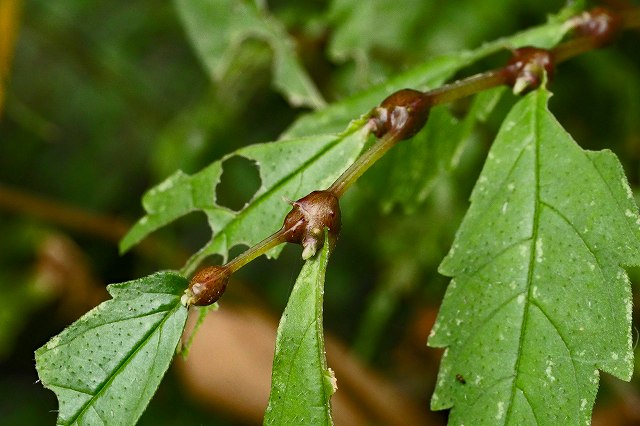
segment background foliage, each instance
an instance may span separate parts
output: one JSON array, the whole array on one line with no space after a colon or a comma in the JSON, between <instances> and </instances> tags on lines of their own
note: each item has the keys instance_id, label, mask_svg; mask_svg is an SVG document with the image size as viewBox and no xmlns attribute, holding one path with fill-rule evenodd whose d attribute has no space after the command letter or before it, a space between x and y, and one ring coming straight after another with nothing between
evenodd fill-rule
<instances>
[{"instance_id":1,"label":"background foliage","mask_svg":"<svg viewBox=\"0 0 640 426\"><path fill-rule=\"evenodd\" d=\"M157 4L149 1L112 3L24 1L15 22L19 32L7 80L0 133L0 393L13 395L0 403L0 416L10 424L54 422L55 396L34 384L33 350L105 297L104 283L126 281L160 269L175 268L210 238L203 216L191 215L154 235L154 242L120 257L115 244L133 219L140 217L141 192L180 168L191 174L226 153L249 144L274 139L305 110L291 105L274 71L273 36L243 43L227 67L212 67L200 48L196 36L186 28L185 2ZM384 158L343 201L344 224L341 239L330 263L325 294L326 331L357 353L357 359L375 370L437 423L443 416L426 412L440 353L424 346L447 281L435 271L449 248L468 204L467 200L498 126L514 99L503 96L491 115L470 133L456 170L438 174L430 195L416 205L400 207L387 204L372 210L394 157ZM544 21L547 14L561 9L563 2L508 1L447 3L417 0L363 2L338 0L304 2L268 1L269 15L299 48L301 61L328 103L367 88L433 56L465 49ZM612 48L588 54L562 65L553 84L552 111L584 149L612 149L621 159L634 191L640 180L640 59L637 54L637 35L629 34ZM243 270L228 302L280 315L300 264L298 249L287 248L278 262L261 261ZM187 421L213 423L201 396L182 396L190 381L173 369L140 422L150 424L173 417ZM237 211L260 185L255 168L241 160L225 162L218 197ZM639 395L635 377L630 386L605 379L594 415L598 418L639 415L630 408ZM248 417L218 403L219 422L247 421ZM500 64L505 57L498 54L462 71L461 75ZM461 117L469 105L454 105L452 117ZM98 221L84 223L69 206ZM637 273L631 277L636 295ZM46 208L33 202L51 201Z\"/></svg>"}]
</instances>

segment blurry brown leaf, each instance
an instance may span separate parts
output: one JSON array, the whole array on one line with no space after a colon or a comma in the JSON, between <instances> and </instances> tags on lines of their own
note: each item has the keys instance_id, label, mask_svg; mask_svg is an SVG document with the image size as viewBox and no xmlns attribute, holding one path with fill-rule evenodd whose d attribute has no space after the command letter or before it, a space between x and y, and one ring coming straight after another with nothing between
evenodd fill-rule
<instances>
[{"instance_id":1,"label":"blurry brown leaf","mask_svg":"<svg viewBox=\"0 0 640 426\"><path fill-rule=\"evenodd\" d=\"M177 360L179 374L192 397L206 406L212 406L252 424L261 424L269 396L271 373L277 325L277 319L260 308L247 306L239 307L225 302L219 310L209 315L196 335L187 361ZM421 407L380 376L376 375L350 354L346 346L330 336L325 336L328 364L335 372L339 390L332 398L333 417L336 425L362 425L379 423L393 425L417 424L424 425L432 424L427 407ZM192 317L184 335L189 336L196 319Z\"/></svg>"},{"instance_id":2,"label":"blurry brown leaf","mask_svg":"<svg viewBox=\"0 0 640 426\"><path fill-rule=\"evenodd\" d=\"M105 287L93 277L89 263L81 249L69 238L61 234L52 234L43 239L38 248L36 268L36 282L46 293L52 293L61 300L60 315L67 319L75 319L97 305L108 297Z\"/></svg>"}]
</instances>

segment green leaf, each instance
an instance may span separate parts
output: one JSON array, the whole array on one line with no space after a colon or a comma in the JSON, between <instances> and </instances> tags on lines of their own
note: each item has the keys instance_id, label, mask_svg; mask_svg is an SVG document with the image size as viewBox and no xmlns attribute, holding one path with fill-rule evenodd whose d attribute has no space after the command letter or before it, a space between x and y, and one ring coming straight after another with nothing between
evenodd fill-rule
<instances>
[{"instance_id":1,"label":"green leaf","mask_svg":"<svg viewBox=\"0 0 640 426\"><path fill-rule=\"evenodd\" d=\"M509 39L501 39L472 52L465 52L436 58L401 75L391 81L302 118L294 124L279 142L253 145L236 151L195 174L190 176L179 171L151 190L143 198L143 205L147 214L137 222L121 242L120 249L126 251L151 232L191 212L200 210L205 213L213 233L211 241L187 263L183 271L188 275L207 255L220 254L226 258L229 248L239 244L253 245L279 228L289 207L281 198L297 199L313 190L328 186L350 165L360 152L366 139L358 129L364 123L360 121L352 124L345 132L335 135L321 133L340 131L355 117L367 112L391 92L404 87L431 87L439 84L462 67L488 54L512 45ZM255 161L260 170L262 186L243 210L234 212L216 203L215 190L222 173L222 162L235 154ZM553 35L557 40L563 33L562 29L548 23L542 30L535 29L535 36L526 37L528 42L547 41ZM277 255L281 249L275 249L269 255ZM242 2L240 9L246 8Z\"/></svg>"},{"instance_id":2,"label":"green leaf","mask_svg":"<svg viewBox=\"0 0 640 426\"><path fill-rule=\"evenodd\" d=\"M147 215L140 219L123 239L120 245L121 250L127 250L151 232L192 211L200 210L205 213L213 233L211 240L201 251L192 257L185 267L185 274L191 272L204 257L217 253L226 258L229 248L239 244L252 245L279 229L290 206L283 198L295 200L318 188L328 187L360 153L367 136L356 122L347 132L340 135L323 135L249 146L232 153L192 176L187 175L179 171L149 191L143 198L143 204ZM236 154L254 161L259 167L262 185L245 208L237 213L216 203L215 189L220 179L224 160ZM276 248L270 255L278 254L282 248Z\"/></svg>"},{"instance_id":3,"label":"green leaf","mask_svg":"<svg viewBox=\"0 0 640 426\"><path fill-rule=\"evenodd\" d=\"M325 274L329 253L328 240L325 232L325 243L321 252L313 258L305 262L292 291L278 328L272 375L271 393L263 424L268 425L300 424L319 425L332 424L330 398L334 391L334 381L333 372L327 368L323 335L323 299Z\"/></svg>"},{"instance_id":4,"label":"green leaf","mask_svg":"<svg viewBox=\"0 0 640 426\"><path fill-rule=\"evenodd\" d=\"M290 138L341 131L354 118L366 113L379 104L382 100L395 91L405 88L410 88L422 90L434 89L443 83L461 69L487 56L502 50L518 48L527 45L531 45L546 48L552 47L560 41L569 28L553 18L548 23L516 34L510 37L500 39L485 44L477 49L444 55L432 58L386 81L360 93L353 95L320 110L309 113L299 119L284 133L283 137Z\"/></svg>"},{"instance_id":5,"label":"green leaf","mask_svg":"<svg viewBox=\"0 0 640 426\"><path fill-rule=\"evenodd\" d=\"M299 119L284 133L283 137L288 138L306 136L315 134L340 131L352 119L368 112L376 106L391 93L407 87L423 90L436 87L452 76L456 71L473 62L484 55L484 52L463 52L434 58L366 91L356 94L322 109L303 116Z\"/></svg>"},{"instance_id":6,"label":"green leaf","mask_svg":"<svg viewBox=\"0 0 640 426\"><path fill-rule=\"evenodd\" d=\"M91 424L128 425L135 424L153 396L173 357L187 318L187 309L179 302L187 283L186 279L172 272L159 272L137 280L111 285L107 288L113 299L100 304L35 352L36 366L40 379L45 387L55 392L59 401L58 425Z\"/></svg>"},{"instance_id":7,"label":"green leaf","mask_svg":"<svg viewBox=\"0 0 640 426\"><path fill-rule=\"evenodd\" d=\"M257 7L256 3L244 0L176 0L176 6L181 16L188 34L198 54L208 70L213 81L219 81L246 40L255 39L265 41L273 49L273 85L288 98L290 103L296 106L304 105L316 108L323 106L325 102L298 59L294 40L290 37L283 25L275 18Z\"/></svg>"},{"instance_id":8,"label":"green leaf","mask_svg":"<svg viewBox=\"0 0 640 426\"><path fill-rule=\"evenodd\" d=\"M517 103L504 121L471 197L471 205L449 253L440 266L440 273L453 277L429 341L431 347L448 347L442 360L437 384L431 403L433 409L453 408L449 416L451 424L554 424L573 425L589 423L601 370L628 381L633 372L633 354L631 346L631 296L629 280L621 265L640 265L640 217L621 166L610 151L593 152L581 150L547 110L548 92L542 89L528 95Z\"/></svg>"}]
</instances>

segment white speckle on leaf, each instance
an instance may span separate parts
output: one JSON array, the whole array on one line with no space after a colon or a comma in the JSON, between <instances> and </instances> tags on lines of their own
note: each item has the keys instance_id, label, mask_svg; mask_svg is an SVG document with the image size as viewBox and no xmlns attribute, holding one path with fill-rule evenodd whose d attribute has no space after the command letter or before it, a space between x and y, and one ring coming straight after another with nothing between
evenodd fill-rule
<instances>
[{"instance_id":1,"label":"white speckle on leaf","mask_svg":"<svg viewBox=\"0 0 640 426\"><path fill-rule=\"evenodd\" d=\"M336 392L338 390L337 379L334 372L331 368L328 368L327 372L328 374L327 378L332 388L332 394Z\"/></svg>"},{"instance_id":2,"label":"white speckle on leaf","mask_svg":"<svg viewBox=\"0 0 640 426\"><path fill-rule=\"evenodd\" d=\"M498 409L496 416L495 415L496 420L501 420L504 415L504 403L503 401L499 401L497 404L497 411Z\"/></svg>"},{"instance_id":3,"label":"white speckle on leaf","mask_svg":"<svg viewBox=\"0 0 640 426\"><path fill-rule=\"evenodd\" d=\"M528 255L528 250L527 246L523 245L522 244L519 248L519 252L522 257L527 257Z\"/></svg>"},{"instance_id":4,"label":"white speckle on leaf","mask_svg":"<svg viewBox=\"0 0 640 426\"><path fill-rule=\"evenodd\" d=\"M589 269L592 271L594 271L596 267L596 265L592 263L589 263Z\"/></svg>"},{"instance_id":5,"label":"white speckle on leaf","mask_svg":"<svg viewBox=\"0 0 640 426\"><path fill-rule=\"evenodd\" d=\"M633 212L631 210L627 209L625 211L625 216L629 217L630 218L634 218L635 216Z\"/></svg>"},{"instance_id":6,"label":"white speckle on leaf","mask_svg":"<svg viewBox=\"0 0 640 426\"><path fill-rule=\"evenodd\" d=\"M501 212L503 215L506 214L508 207L509 202L508 204L508 202L504 202L501 208Z\"/></svg>"},{"instance_id":7,"label":"white speckle on leaf","mask_svg":"<svg viewBox=\"0 0 640 426\"><path fill-rule=\"evenodd\" d=\"M507 186L508 191L513 192L515 189L515 184L513 183L509 183Z\"/></svg>"},{"instance_id":8,"label":"white speckle on leaf","mask_svg":"<svg viewBox=\"0 0 640 426\"><path fill-rule=\"evenodd\" d=\"M479 385L482 381L483 377L479 375L476 375L474 382L475 385Z\"/></svg>"},{"instance_id":9,"label":"white speckle on leaf","mask_svg":"<svg viewBox=\"0 0 640 426\"><path fill-rule=\"evenodd\" d=\"M538 286L533 286L532 289L532 294L535 299L539 298Z\"/></svg>"},{"instance_id":10,"label":"white speckle on leaf","mask_svg":"<svg viewBox=\"0 0 640 426\"><path fill-rule=\"evenodd\" d=\"M541 263L543 260L543 241L541 237L537 237L535 248L536 252L536 262Z\"/></svg>"},{"instance_id":11,"label":"white speckle on leaf","mask_svg":"<svg viewBox=\"0 0 640 426\"><path fill-rule=\"evenodd\" d=\"M621 178L621 183L627 194L628 199L633 199L633 192L626 179L625 177Z\"/></svg>"},{"instance_id":12,"label":"white speckle on leaf","mask_svg":"<svg viewBox=\"0 0 640 426\"><path fill-rule=\"evenodd\" d=\"M49 341L46 345L46 349L49 350L50 350L58 346L60 338L59 335L57 335L52 338Z\"/></svg>"},{"instance_id":13,"label":"white speckle on leaf","mask_svg":"<svg viewBox=\"0 0 640 426\"><path fill-rule=\"evenodd\" d=\"M155 189L159 192L164 192L168 190L174 186L174 181L173 177L170 177L159 184Z\"/></svg>"},{"instance_id":14,"label":"white speckle on leaf","mask_svg":"<svg viewBox=\"0 0 640 426\"><path fill-rule=\"evenodd\" d=\"M634 364L634 355L633 351L628 351L624 357L629 366L633 366ZM629 342L628 343L630 347L631 345L631 338L629 338Z\"/></svg>"},{"instance_id":15,"label":"white speckle on leaf","mask_svg":"<svg viewBox=\"0 0 640 426\"><path fill-rule=\"evenodd\" d=\"M587 399L583 398L580 402L580 410L583 411L584 411L587 405Z\"/></svg>"},{"instance_id":16,"label":"white speckle on leaf","mask_svg":"<svg viewBox=\"0 0 640 426\"><path fill-rule=\"evenodd\" d=\"M435 391L432 395L432 402L437 402L439 398L439 397Z\"/></svg>"},{"instance_id":17,"label":"white speckle on leaf","mask_svg":"<svg viewBox=\"0 0 640 426\"><path fill-rule=\"evenodd\" d=\"M525 299L525 295L524 294L520 294L517 298L517 302L518 304L522 304L523 303Z\"/></svg>"},{"instance_id":18,"label":"white speckle on leaf","mask_svg":"<svg viewBox=\"0 0 640 426\"><path fill-rule=\"evenodd\" d=\"M552 368L554 365L553 361L549 360L547 360L546 364L547 366L545 370L545 373L548 378L550 382L555 382L556 380L555 376L553 374Z\"/></svg>"},{"instance_id":19,"label":"white speckle on leaf","mask_svg":"<svg viewBox=\"0 0 640 426\"><path fill-rule=\"evenodd\" d=\"M515 281L511 281L509 284L509 288L513 290L517 289L516 288L516 283Z\"/></svg>"},{"instance_id":20,"label":"white speckle on leaf","mask_svg":"<svg viewBox=\"0 0 640 426\"><path fill-rule=\"evenodd\" d=\"M456 318L455 321L456 325L459 326L463 323L463 320L458 318Z\"/></svg>"},{"instance_id":21,"label":"white speckle on leaf","mask_svg":"<svg viewBox=\"0 0 640 426\"><path fill-rule=\"evenodd\" d=\"M478 182L479 184L483 184L487 183L488 179L484 175L479 177ZM491 154L490 155L491 157Z\"/></svg>"},{"instance_id":22,"label":"white speckle on leaf","mask_svg":"<svg viewBox=\"0 0 640 426\"><path fill-rule=\"evenodd\" d=\"M619 355L617 353L613 352L611 353L611 357L613 360L617 360L619 359Z\"/></svg>"}]
</instances>

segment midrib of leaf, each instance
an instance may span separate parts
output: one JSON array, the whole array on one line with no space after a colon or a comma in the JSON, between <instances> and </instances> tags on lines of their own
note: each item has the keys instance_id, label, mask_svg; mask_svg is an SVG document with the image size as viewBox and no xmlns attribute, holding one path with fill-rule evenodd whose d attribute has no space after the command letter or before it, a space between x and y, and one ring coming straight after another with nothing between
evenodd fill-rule
<instances>
[{"instance_id":1,"label":"midrib of leaf","mask_svg":"<svg viewBox=\"0 0 640 426\"><path fill-rule=\"evenodd\" d=\"M167 319L171 317L174 312L181 308L181 304L177 303L174 307L166 311L159 311L155 313L160 313L164 312L168 313L155 327L151 328L142 341L137 345L133 349L118 365L116 369L105 382L104 384L100 385L98 390L91 399L86 402L83 407L74 417L69 420L68 424L72 424L82 417L89 408L93 408L93 404L114 379L129 363L146 343L159 327L163 326ZM99 410L95 410L97 414Z\"/></svg>"},{"instance_id":2,"label":"midrib of leaf","mask_svg":"<svg viewBox=\"0 0 640 426\"><path fill-rule=\"evenodd\" d=\"M226 233L223 232L225 228L230 228L238 222L243 220L248 213L257 208L270 196L293 179L299 176L301 172L314 163L327 152L332 149L341 142L361 129L361 126L352 126L341 133L336 135L334 141L329 143L306 161L302 163L290 173L275 183L270 187L250 201L248 205L225 224L223 226L200 251L194 254L186 263L180 272L184 275L190 275L204 258L210 254L215 253L210 251L210 247L220 238L226 238ZM268 229L263 236L267 236ZM246 157L252 160L255 158ZM236 155L242 155L241 152ZM226 258L225 254L222 255Z\"/></svg>"},{"instance_id":3,"label":"midrib of leaf","mask_svg":"<svg viewBox=\"0 0 640 426\"><path fill-rule=\"evenodd\" d=\"M506 424L511 415L515 397L516 389L518 389L517 383L524 342L524 338L529 316L529 308L531 303L534 274L537 250L537 241L539 230L540 198L540 187L539 183L540 169L539 159L540 155L539 148L539 136L541 132L539 126L540 121L539 116L541 96L537 95L537 106L533 114L534 120L533 127L533 140L535 144L534 167L534 177L535 183L534 194L534 208L532 234L530 242L531 247L527 279L527 295L523 304L523 313L517 352L513 381L509 402L509 406L504 417L504 424ZM517 164L522 154L527 149L524 147L513 167ZM526 393L521 390L525 397ZM514 299L509 302L512 303Z\"/></svg>"},{"instance_id":4,"label":"midrib of leaf","mask_svg":"<svg viewBox=\"0 0 640 426\"><path fill-rule=\"evenodd\" d=\"M315 311L316 317L312 324L316 333L316 338L319 343L317 347L318 349L317 355L322 368L315 371L319 376L320 382L324 384L324 375L327 370L327 365L325 353L325 347L322 322L323 310L323 297L322 296L314 298L316 307ZM325 274L323 274L322 278L318 275L316 275L314 286L319 293L324 293L323 287L324 289ZM321 254L320 263L321 261L320 270L326 271L329 253L327 252L325 256L324 250ZM330 397L326 392L322 392L323 401L324 405L329 404ZM328 245L328 241L325 234L325 244ZM331 414L329 411L329 417L331 420Z\"/></svg>"},{"instance_id":5,"label":"midrib of leaf","mask_svg":"<svg viewBox=\"0 0 640 426\"><path fill-rule=\"evenodd\" d=\"M291 377L291 372L295 365L294 361L298 359L302 348L302 346L298 346L295 353L289 366L287 377ZM316 320L315 322L310 323L305 332L300 340L303 341L312 327L316 324ZM290 382L289 381L285 384L283 395L287 396L288 394ZM280 415L277 417L280 419L282 418L284 411L279 411ZM319 370L320 376L322 374Z\"/></svg>"},{"instance_id":6,"label":"midrib of leaf","mask_svg":"<svg viewBox=\"0 0 640 426\"><path fill-rule=\"evenodd\" d=\"M302 421L311 424L332 424L329 401L333 391L327 388L327 378L328 372L325 355L322 326L323 296L324 281L329 254L329 244L325 232L325 244L320 253L305 263L296 281L278 328L272 375L272 387L264 420L266 425L297 424Z\"/></svg>"}]
</instances>

